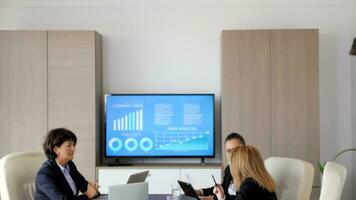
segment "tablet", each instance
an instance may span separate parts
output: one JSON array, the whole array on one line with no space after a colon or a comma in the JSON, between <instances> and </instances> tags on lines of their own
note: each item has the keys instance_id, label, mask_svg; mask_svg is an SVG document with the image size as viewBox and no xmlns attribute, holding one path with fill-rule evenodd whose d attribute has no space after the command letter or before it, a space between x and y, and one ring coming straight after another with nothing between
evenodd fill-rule
<instances>
[{"instance_id":1,"label":"tablet","mask_svg":"<svg viewBox=\"0 0 356 200\"><path fill-rule=\"evenodd\" d=\"M186 182L180 181L178 179L178 182L183 191L186 196L192 197L198 200L199 200L199 198L196 193L194 189L191 184Z\"/></svg>"},{"instance_id":2,"label":"tablet","mask_svg":"<svg viewBox=\"0 0 356 200\"><path fill-rule=\"evenodd\" d=\"M127 181L127 184L134 183L145 182L145 180L148 175L149 171L148 170L146 171L135 173L130 175Z\"/></svg>"}]
</instances>

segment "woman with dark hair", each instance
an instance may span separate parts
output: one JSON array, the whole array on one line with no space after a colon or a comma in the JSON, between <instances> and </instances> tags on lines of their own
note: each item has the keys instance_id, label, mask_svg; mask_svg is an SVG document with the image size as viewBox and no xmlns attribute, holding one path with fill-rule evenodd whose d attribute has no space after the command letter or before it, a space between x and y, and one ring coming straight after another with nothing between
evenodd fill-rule
<instances>
[{"instance_id":1,"label":"woman with dark hair","mask_svg":"<svg viewBox=\"0 0 356 200\"><path fill-rule=\"evenodd\" d=\"M44 152L48 159L48 160L44 162L37 174L36 179L36 187L35 200L81 200L92 199L99 195L98 186L94 183L89 182L80 174L72 160L74 155L77 139L74 133L67 129L63 128L52 129L48 134L43 144ZM79 195L79 190L83 194Z\"/></svg>"},{"instance_id":2,"label":"woman with dark hair","mask_svg":"<svg viewBox=\"0 0 356 200\"><path fill-rule=\"evenodd\" d=\"M236 196L237 193L236 188L233 182L233 177L231 176L230 167L230 163L231 151L235 148L239 146L242 146L246 144L244 139L240 134L233 132L226 137L225 142L225 151L229 165L225 168L224 173L223 181L221 184L223 189L225 193L225 200L234 200ZM200 197L200 200L217 200L217 197L214 195L213 191L214 187L209 187L211 188L206 188L198 190L196 190L197 195Z\"/></svg>"}]
</instances>

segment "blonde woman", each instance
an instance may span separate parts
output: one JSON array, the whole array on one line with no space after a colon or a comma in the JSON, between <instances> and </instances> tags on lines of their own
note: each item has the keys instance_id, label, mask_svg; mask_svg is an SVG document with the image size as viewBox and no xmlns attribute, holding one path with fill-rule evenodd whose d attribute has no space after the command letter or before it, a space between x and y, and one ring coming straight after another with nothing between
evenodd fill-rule
<instances>
[{"instance_id":1,"label":"blonde woman","mask_svg":"<svg viewBox=\"0 0 356 200\"><path fill-rule=\"evenodd\" d=\"M234 184L238 192L237 193L236 200L276 200L275 189L276 188L275 183L265 168L262 158L259 152L256 148L252 146L247 145L245 146L240 146L232 150L231 155L231 159L230 168L233 179ZM219 185L214 188L214 192L219 200L225 200L225 194L223 188Z\"/></svg>"}]
</instances>

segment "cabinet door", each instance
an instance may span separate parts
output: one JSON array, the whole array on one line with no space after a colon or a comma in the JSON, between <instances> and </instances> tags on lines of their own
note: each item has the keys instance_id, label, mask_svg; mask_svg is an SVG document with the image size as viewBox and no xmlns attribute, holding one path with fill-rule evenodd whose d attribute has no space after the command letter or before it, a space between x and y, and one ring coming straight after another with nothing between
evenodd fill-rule
<instances>
[{"instance_id":1,"label":"cabinet door","mask_svg":"<svg viewBox=\"0 0 356 200\"><path fill-rule=\"evenodd\" d=\"M107 169L103 168L105 169L98 169L98 183L100 186L99 190L101 194L108 194L109 185L110 186L115 185L126 184L129 176L131 174L147 170L147 169L121 169Z\"/></svg>"},{"instance_id":2,"label":"cabinet door","mask_svg":"<svg viewBox=\"0 0 356 200\"><path fill-rule=\"evenodd\" d=\"M223 31L222 36L222 95L221 99L222 103L222 142L230 132L239 132L246 140L247 144L255 146L259 149L264 158L271 156L271 119L270 74L270 31L252 31L238 30L236 31ZM225 164L226 162L226 157L223 152L223 158Z\"/></svg>"},{"instance_id":3,"label":"cabinet door","mask_svg":"<svg viewBox=\"0 0 356 200\"><path fill-rule=\"evenodd\" d=\"M191 169L187 168L183 168L185 169L181 169L181 180L191 183L193 187L197 189L204 188L212 187L214 186L214 182L212 178L213 174L215 178L217 183L219 184L222 182L222 178L221 180L222 173L221 168L206 168L208 169L194 168Z\"/></svg>"},{"instance_id":4,"label":"cabinet door","mask_svg":"<svg viewBox=\"0 0 356 200\"><path fill-rule=\"evenodd\" d=\"M96 154L95 149L96 145L97 119L96 83L96 50L95 31L49 31L48 36L48 125L50 129L61 127L65 127L73 131L76 135L78 139L74 161L76 162L77 166L86 178L93 180L95 176L95 166Z\"/></svg>"},{"instance_id":5,"label":"cabinet door","mask_svg":"<svg viewBox=\"0 0 356 200\"><path fill-rule=\"evenodd\" d=\"M149 175L146 180L149 184L149 194L171 194L171 185L176 184L180 177L180 172L178 168L173 169L151 168L129 168L131 169L125 168L118 168L114 169L98 169L98 173L99 185L101 186L100 191L103 195L108 193L108 187L111 185L115 185L126 184L129 175L133 173L141 172L149 169Z\"/></svg>"},{"instance_id":6,"label":"cabinet door","mask_svg":"<svg viewBox=\"0 0 356 200\"><path fill-rule=\"evenodd\" d=\"M45 31L0 31L0 157L12 152L25 151L42 151L42 145L43 139L47 131L47 35Z\"/></svg>"},{"instance_id":7,"label":"cabinet door","mask_svg":"<svg viewBox=\"0 0 356 200\"><path fill-rule=\"evenodd\" d=\"M154 169L150 169L150 176L146 179L149 183L149 193L152 194L170 194L172 193L171 189L171 185L173 184L177 184L177 180L179 180L180 176L180 172L178 168L176 169L161 169L158 168Z\"/></svg>"},{"instance_id":8,"label":"cabinet door","mask_svg":"<svg viewBox=\"0 0 356 200\"><path fill-rule=\"evenodd\" d=\"M272 100L272 148L274 156L283 156L303 159L313 164L319 159L320 152L319 137L319 122L318 63L318 30L279 30L271 32L271 68L272 80L271 84Z\"/></svg>"}]
</instances>

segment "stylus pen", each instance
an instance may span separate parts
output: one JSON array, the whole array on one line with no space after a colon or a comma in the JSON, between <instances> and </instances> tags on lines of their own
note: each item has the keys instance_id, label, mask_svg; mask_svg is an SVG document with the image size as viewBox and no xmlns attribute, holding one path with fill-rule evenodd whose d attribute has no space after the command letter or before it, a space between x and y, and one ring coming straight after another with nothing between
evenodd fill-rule
<instances>
[{"instance_id":1,"label":"stylus pen","mask_svg":"<svg viewBox=\"0 0 356 200\"><path fill-rule=\"evenodd\" d=\"M213 174L212 176L213 180L215 184L216 187L217 185L216 181Z\"/></svg>"}]
</instances>

